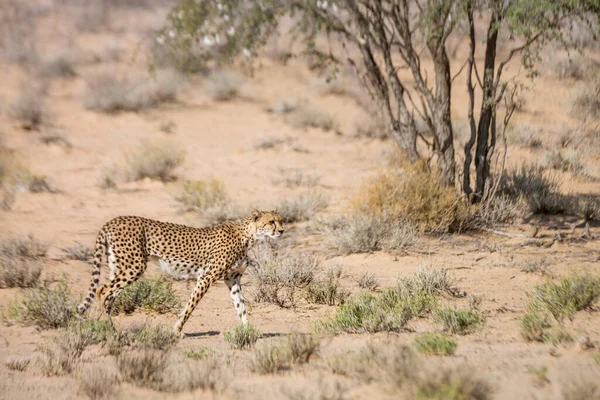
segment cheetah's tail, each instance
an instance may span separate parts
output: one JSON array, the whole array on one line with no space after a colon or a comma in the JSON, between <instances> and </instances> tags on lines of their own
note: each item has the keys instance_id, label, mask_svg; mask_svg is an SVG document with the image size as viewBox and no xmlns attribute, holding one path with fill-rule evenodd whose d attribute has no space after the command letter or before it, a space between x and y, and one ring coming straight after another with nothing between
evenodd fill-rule
<instances>
[{"instance_id":1,"label":"cheetah's tail","mask_svg":"<svg viewBox=\"0 0 600 400\"><path fill-rule=\"evenodd\" d=\"M102 257L106 252L107 244L106 231L104 227L103 227L98 234L94 250L92 278L88 295L86 297L83 302L77 308L79 314L84 314L91 305L92 301L96 297L96 293L99 283L101 267Z\"/></svg>"}]
</instances>

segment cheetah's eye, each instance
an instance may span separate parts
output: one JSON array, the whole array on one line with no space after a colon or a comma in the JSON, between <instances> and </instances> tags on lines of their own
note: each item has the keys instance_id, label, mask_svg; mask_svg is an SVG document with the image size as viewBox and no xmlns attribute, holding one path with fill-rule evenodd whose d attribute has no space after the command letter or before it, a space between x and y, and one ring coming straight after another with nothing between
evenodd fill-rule
<instances>
[{"instance_id":1,"label":"cheetah's eye","mask_svg":"<svg viewBox=\"0 0 600 400\"><path fill-rule=\"evenodd\" d=\"M272 221L270 221L270 224L275 225L275 223L272 219Z\"/></svg>"}]
</instances>

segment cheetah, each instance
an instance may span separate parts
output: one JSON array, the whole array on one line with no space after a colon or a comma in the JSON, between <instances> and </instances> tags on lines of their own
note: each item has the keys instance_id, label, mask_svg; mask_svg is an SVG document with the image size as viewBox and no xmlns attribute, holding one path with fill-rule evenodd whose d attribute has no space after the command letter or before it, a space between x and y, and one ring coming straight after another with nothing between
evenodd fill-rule
<instances>
[{"instance_id":1,"label":"cheetah","mask_svg":"<svg viewBox=\"0 0 600 400\"><path fill-rule=\"evenodd\" d=\"M196 283L187 304L174 325L174 332L181 337L183 327L197 305L212 283L223 278L228 287L240 323L246 324L247 320L244 302L241 291L241 277L248 264L247 252L255 243L257 239L268 237L275 239L280 238L284 231L280 214L276 211L265 211L253 210L250 216L241 221L227 221L217 225L204 228L196 228L134 216L123 216L112 219L104 225L98 234L94 250L92 279L88 295L78 307L78 313L84 314L96 296L104 310L112 326L111 311L114 300L124 288L133 283L143 274L150 259L157 259L163 271L177 279L196 279ZM103 254L106 254L110 273L108 282L99 288L100 271Z\"/></svg>"}]
</instances>

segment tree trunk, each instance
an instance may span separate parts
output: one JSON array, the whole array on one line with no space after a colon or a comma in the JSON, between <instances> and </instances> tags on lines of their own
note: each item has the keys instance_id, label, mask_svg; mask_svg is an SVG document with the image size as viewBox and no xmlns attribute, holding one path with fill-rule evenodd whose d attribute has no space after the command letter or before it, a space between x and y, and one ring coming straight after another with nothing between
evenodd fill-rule
<instances>
[{"instance_id":1,"label":"tree trunk","mask_svg":"<svg viewBox=\"0 0 600 400\"><path fill-rule=\"evenodd\" d=\"M477 133L477 143L475 157L476 176L475 189L473 200L475 202L481 201L485 195L486 183L489 177L490 168L488 155L490 143L490 127L495 120L494 115L496 108L495 103L494 74L498 33L498 28L501 17L497 11L494 11L488 28L484 65L483 94L482 104ZM493 130L495 133L495 126Z\"/></svg>"},{"instance_id":2,"label":"tree trunk","mask_svg":"<svg viewBox=\"0 0 600 400\"><path fill-rule=\"evenodd\" d=\"M452 123L451 118L451 80L449 60L444 46L439 46L438 50L433 55L436 81L435 94L435 102L432 111L432 120L435 131L433 132L435 150L438 155L438 165L443 178L446 184L453 187L455 183L455 163L453 137Z\"/></svg>"}]
</instances>

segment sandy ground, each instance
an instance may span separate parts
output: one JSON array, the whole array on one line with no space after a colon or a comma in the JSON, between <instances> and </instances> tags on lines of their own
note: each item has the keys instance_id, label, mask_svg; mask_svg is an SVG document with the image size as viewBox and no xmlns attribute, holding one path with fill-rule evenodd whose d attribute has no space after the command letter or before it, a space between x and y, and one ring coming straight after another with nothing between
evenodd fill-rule
<instances>
[{"instance_id":1,"label":"sandy ground","mask_svg":"<svg viewBox=\"0 0 600 400\"><path fill-rule=\"evenodd\" d=\"M206 93L202 77L191 76L175 101L140 113L127 112L107 114L86 110L82 103L82 77L50 80L49 94L52 123L38 131L25 131L4 113L0 118L4 146L16 151L33 172L45 175L57 193L18 193L12 211L0 211L1 239L28 234L52 242L48 258L43 260L43 279L57 279L64 275L75 293L86 293L92 268L84 262L64 260L60 249L78 242L91 247L102 224L114 216L135 215L197 226L203 224L194 213L181 213L174 197L179 184L144 181L120 185L116 190L103 190L97 184L102 167L120 159L144 140L172 142L185 148L187 159L177 175L182 179L201 180L213 177L222 181L233 200L241 206L270 209L304 188L289 188L274 183L279 168L295 168L321 176L317 187L331 197L324 218L344 212L347 199L359 189L361 182L379 168L392 142L351 138L353 123L362 114L351 96L321 95L310 85L315 75L299 62L284 66L266 58L255 76L246 80L240 97L228 102L213 102ZM448 268L466 293L484 296L481 309L487 316L487 324L475 333L457 337L458 347L455 356L426 358L431 365L471 366L494 387L494 399L559 399L566 381L588 372L600 377L600 368L592 357L598 350L585 350L577 343L585 337L595 345L600 345L600 317L597 312L580 312L568 326L576 332L579 340L567 346L526 343L520 336L518 322L524 313L527 292L550 276L561 276L582 268L598 274L600 246L597 240L555 242L549 249L526 244L527 237L510 238L492 234L472 234L420 239L416 248L400 254L375 253L329 258L310 231L319 221L287 227L286 239L302 248L317 249L325 266L341 265L347 288L357 293L356 279L368 271L376 275L382 288L391 287L398 278L414 273L421 264ZM325 340L321 354L309 364L278 375L265 377L248 372L249 351L231 351L222 334L237 322L225 285L220 281L211 288L184 328L187 335L177 346L177 352L202 346L212 348L227 361L230 384L222 394L209 394L216 398L281 398L282 391L313 388L318 380L329 384L338 381L346 388L345 399L397 398L403 394L380 387L334 376L326 365L333 357L361 348L368 340L382 341L391 337L411 345L418 334L435 329L430 321L412 320L404 333L340 335ZM545 72L525 94L525 108L516 114L514 124L527 123L549 130L563 125L576 126L576 121L569 116L569 95L578 85ZM10 371L2 361L0 365L0 398L11 399L79 398L75 375L46 379L35 367L23 372ZM262 341L274 341L294 330L311 332L316 321L334 312L334 307L300 303L297 309L282 309L272 305L250 304L250 320L266 334ZM306 98L333 115L340 125L341 135L316 129L294 129L279 116L264 111L274 100ZM40 355L37 346L53 333L4 323L0 327L0 361L16 355L34 359ZM534 222L541 227L538 239L548 243L560 231L567 231L576 218L546 217L507 228L512 233L527 233ZM0 78L0 97L6 100L15 97L24 73L18 66L4 64ZM197 392L170 395L124 384L119 388L118 398L194 398L204 394ZM135 321L172 324L177 316L139 313L115 318L117 326L126 326ZM265 150L254 150L253 144L265 137L291 138L306 151L298 152L290 146ZM600 195L600 185L564 175L566 192ZM44 145L38 137L49 132L61 132L73 146ZM457 89L452 103L455 120L463 121L467 94ZM537 157L534 153L511 146L508 161L512 165ZM5 310L10 300L20 296L20 289L1 289L0 311ZM78 46L92 45L108 34L100 33L80 36ZM184 302L194 284L175 281L177 293ZM538 383L528 369L547 366L547 381ZM523 268L532 262L545 265L546 274L523 272ZM166 134L158 128L165 119L175 122L174 133ZM134 41L132 32L121 39L127 49ZM151 265L147 274L156 276L160 269ZM84 362L91 362L95 353L84 353ZM600 228L591 226L592 236L600 237ZM464 307L467 300L445 300ZM90 67L82 66L77 69L82 74Z\"/></svg>"}]
</instances>

